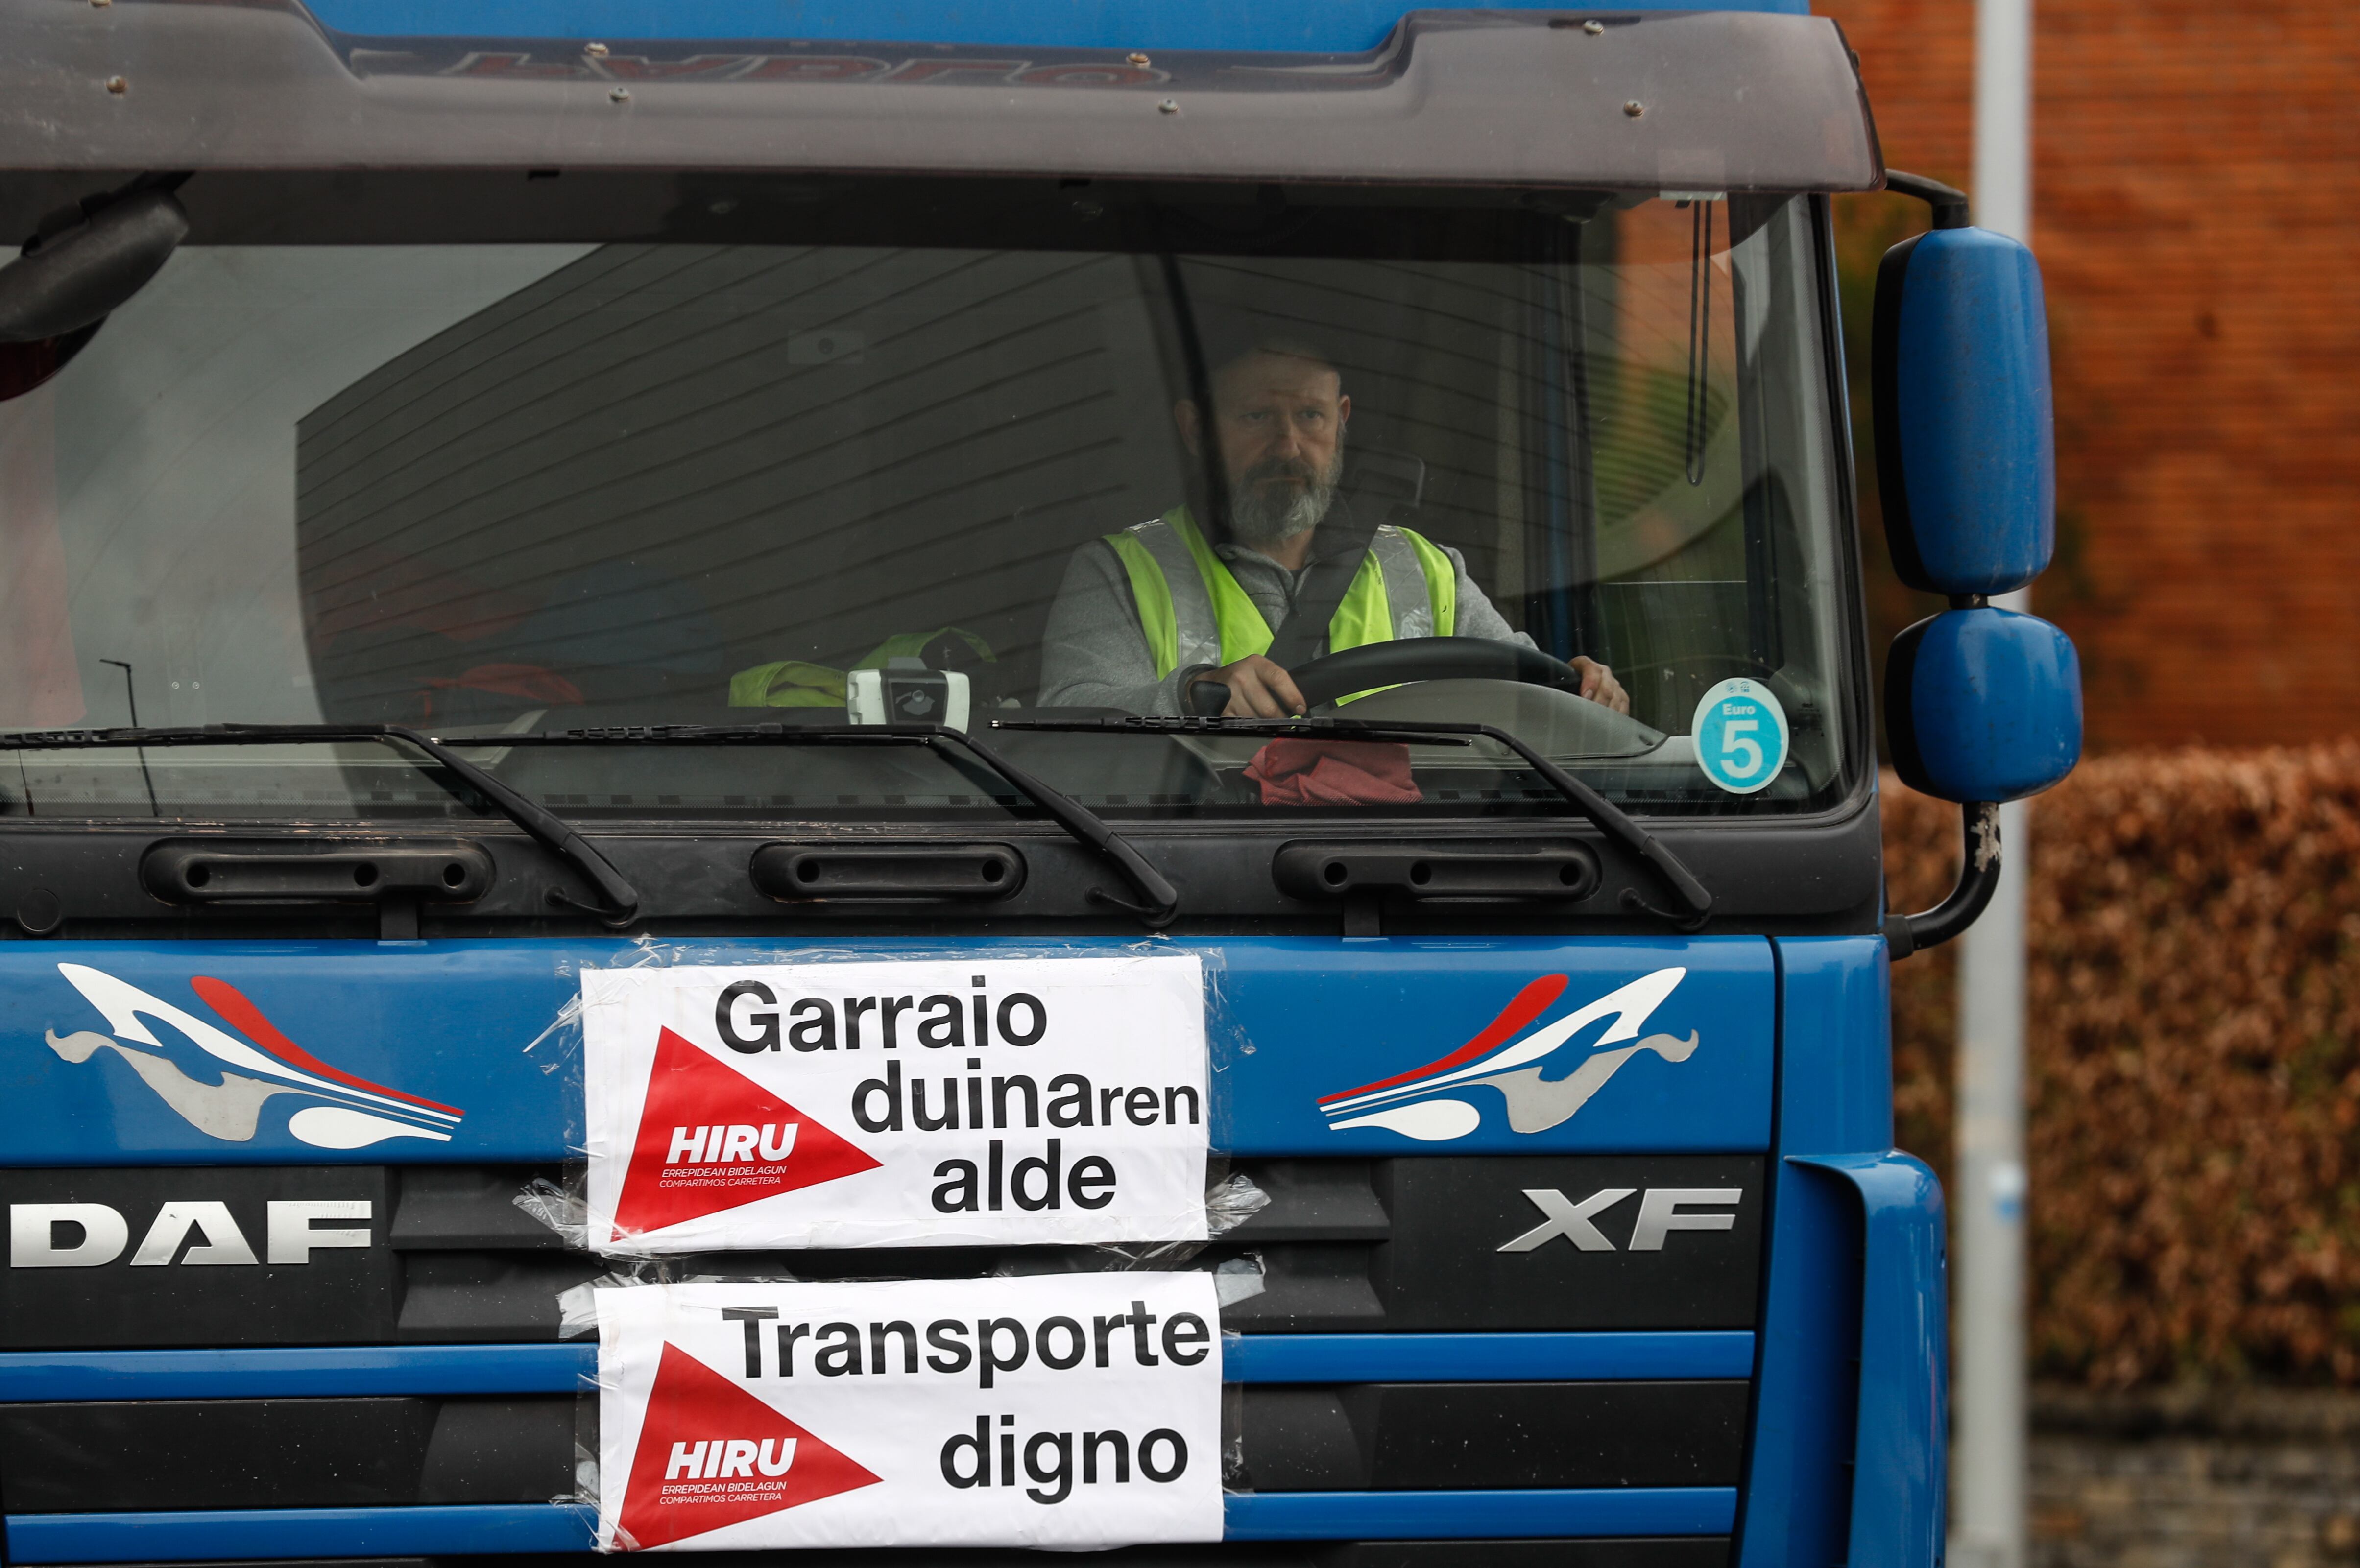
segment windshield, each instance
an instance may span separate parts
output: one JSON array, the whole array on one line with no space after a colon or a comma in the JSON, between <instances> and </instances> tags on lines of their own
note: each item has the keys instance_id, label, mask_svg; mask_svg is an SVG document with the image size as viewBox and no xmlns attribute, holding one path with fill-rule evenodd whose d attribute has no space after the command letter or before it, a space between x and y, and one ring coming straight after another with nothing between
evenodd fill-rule
<instances>
[{"instance_id":1,"label":"windshield","mask_svg":"<svg viewBox=\"0 0 2360 1568\"><path fill-rule=\"evenodd\" d=\"M515 176L514 213L397 244L308 230L304 204L239 191L236 220L207 218L208 176L183 190L197 233L50 380L0 405L1 725L16 729L340 722L417 726L567 816L662 817L1000 812L1016 797L989 771L922 748L536 746L530 735L611 724L961 724L1082 803L1120 814L1375 809L1473 814L1555 808L1558 793L1497 745L1349 746L1237 736L1031 730L1039 722L1196 713L1494 724L1635 812L1751 814L1824 808L1851 787L1850 588L1810 201L1718 194L1365 194L674 180L631 213L530 221L547 180ZM0 763L0 812L43 817L325 818L470 815L468 792L402 747L290 742L270 746L18 751Z\"/></svg>"}]
</instances>

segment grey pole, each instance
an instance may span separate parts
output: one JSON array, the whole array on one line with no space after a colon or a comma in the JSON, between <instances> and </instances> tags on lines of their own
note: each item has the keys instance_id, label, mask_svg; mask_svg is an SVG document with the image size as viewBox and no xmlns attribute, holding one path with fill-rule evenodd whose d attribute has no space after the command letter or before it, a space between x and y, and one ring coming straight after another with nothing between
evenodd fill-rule
<instances>
[{"instance_id":1,"label":"grey pole","mask_svg":"<svg viewBox=\"0 0 2360 1568\"><path fill-rule=\"evenodd\" d=\"M1952 1200L1954 1279L1953 1466L1950 1556L1956 1568L2023 1568L2027 1554L2027 1452L2025 1073L2027 810L2021 802L2002 806L2003 875L1991 905L1961 940L1959 967L1956 1144ZM1978 224L2030 242L2030 139L2031 0L1977 0L1972 199ZM2003 609L2028 610L2029 592L2020 591L1994 600Z\"/></svg>"},{"instance_id":2,"label":"grey pole","mask_svg":"<svg viewBox=\"0 0 2360 1568\"><path fill-rule=\"evenodd\" d=\"M2026 1557L2027 1426L2024 1204L2025 807L2014 802L2002 806L2003 873L1994 898L1980 920L1960 940L1956 1151L1952 1192L1954 1344L1951 1561L1955 1568L2022 1568Z\"/></svg>"}]
</instances>

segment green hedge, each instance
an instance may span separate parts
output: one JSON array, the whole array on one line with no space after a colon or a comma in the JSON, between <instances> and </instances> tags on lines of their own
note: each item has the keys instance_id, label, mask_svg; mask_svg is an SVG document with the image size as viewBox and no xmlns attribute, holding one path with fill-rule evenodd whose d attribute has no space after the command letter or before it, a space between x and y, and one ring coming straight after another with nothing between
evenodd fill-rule
<instances>
[{"instance_id":1,"label":"green hedge","mask_svg":"<svg viewBox=\"0 0 2360 1568\"><path fill-rule=\"evenodd\" d=\"M2061 788L2032 802L2028 1064L2032 1358L2036 1374L2103 1387L2241 1378L2289 1383L2360 1383L2360 741L2302 749L2115 755L2087 763ZM1902 1144L1948 1170L1955 957L1940 949L1895 967L1896 1103ZM1896 905L1923 909L1947 886L1956 857L1956 809L1907 793L1888 777L1883 789L1888 872Z\"/></svg>"}]
</instances>

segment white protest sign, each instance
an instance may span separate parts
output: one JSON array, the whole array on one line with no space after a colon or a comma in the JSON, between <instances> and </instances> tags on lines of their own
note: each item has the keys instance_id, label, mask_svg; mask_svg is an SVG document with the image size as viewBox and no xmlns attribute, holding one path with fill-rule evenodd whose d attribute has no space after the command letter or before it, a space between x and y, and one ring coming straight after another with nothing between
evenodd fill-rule
<instances>
[{"instance_id":1,"label":"white protest sign","mask_svg":"<svg viewBox=\"0 0 2360 1568\"><path fill-rule=\"evenodd\" d=\"M695 1284L599 1290L600 1544L603 1549L946 1546L1106 1547L1138 1542L1220 1539L1220 1352L1215 1293L1208 1274L1138 1272L868 1283Z\"/></svg>"},{"instance_id":2,"label":"white protest sign","mask_svg":"<svg viewBox=\"0 0 2360 1568\"><path fill-rule=\"evenodd\" d=\"M583 988L590 1242L607 1253L647 1254L705 1249L1191 1240L1206 1238L1207 1082L1202 964L1195 955L999 960L981 955L967 960L584 971Z\"/></svg>"}]
</instances>

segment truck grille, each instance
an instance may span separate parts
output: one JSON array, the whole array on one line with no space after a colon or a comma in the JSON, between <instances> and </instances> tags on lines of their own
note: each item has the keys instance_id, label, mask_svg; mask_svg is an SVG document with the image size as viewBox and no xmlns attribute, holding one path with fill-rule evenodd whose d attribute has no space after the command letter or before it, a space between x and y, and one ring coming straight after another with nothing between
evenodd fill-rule
<instances>
[{"instance_id":1,"label":"truck grille","mask_svg":"<svg viewBox=\"0 0 2360 1568\"><path fill-rule=\"evenodd\" d=\"M129 1245L102 1264L13 1259L0 1303L0 1446L12 1563L371 1556L374 1551L308 1548L301 1510L363 1509L370 1527L335 1541L383 1541L405 1562L512 1546L519 1520L567 1521L530 1543L563 1547L584 1533L577 1515L550 1505L577 1490L577 1453L595 1452L595 1400L575 1391L590 1349L563 1342L559 1293L609 1270L518 1209L512 1199L542 1168L421 1166L0 1171L0 1193L16 1214L80 1214L44 1233L49 1253L67 1255L115 1213ZM1764 1161L1757 1154L1238 1161L1271 1203L1184 1265L1226 1268L1229 1378L1233 1536L1253 1536L1258 1498L1333 1495L1333 1536L1378 1533L1439 1497L1420 1535L1510 1534L1522 1540L1224 1543L1218 1548L1132 1549L1125 1560L1408 1568L1528 1563L1537 1568L1692 1568L1722 1561L1743 1455L1762 1238ZM1108 1248L986 1248L708 1256L676 1260L679 1274L790 1274L800 1279L951 1276L1131 1267ZM1655 1190L1739 1193L1726 1230L1677 1227L1650 1238L1638 1220ZM322 1244L294 1262L290 1203L367 1204L367 1246ZM200 1215L159 1262L145 1240L173 1204ZM1665 1504L1627 1512L1535 1502L1578 1495ZM1629 1193L1570 1227L1552 1219L1610 1188ZM1490 1494L1489 1524L1444 1505L1469 1493ZM1592 1517L1674 1522L1636 1531L1580 1526ZM311 1219L315 1239L363 1222Z\"/></svg>"}]
</instances>

